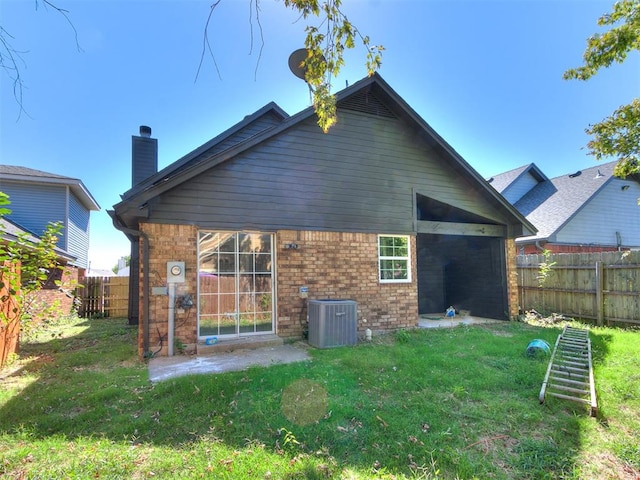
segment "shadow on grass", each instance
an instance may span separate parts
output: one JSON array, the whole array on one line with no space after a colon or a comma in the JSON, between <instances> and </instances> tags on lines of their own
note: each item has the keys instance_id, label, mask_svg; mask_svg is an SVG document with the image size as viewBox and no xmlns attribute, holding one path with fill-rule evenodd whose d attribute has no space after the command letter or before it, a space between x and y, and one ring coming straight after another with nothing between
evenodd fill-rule
<instances>
[{"instance_id":1,"label":"shadow on grass","mask_svg":"<svg viewBox=\"0 0 640 480\"><path fill-rule=\"evenodd\" d=\"M32 438L42 439L53 436L105 438L125 446L156 445L184 449L221 442L239 451L256 442L280 454L293 444L292 459L300 452L330 456L339 464L371 472L387 471L413 475L426 465L436 465L444 477L547 478L571 478L583 440L580 427L589 417L584 409L556 401L540 406L537 399L547 362L526 357L526 345L536 337L554 344L559 328L538 328L518 323L405 332L353 347L312 351L313 361L216 375L194 375L150 385L146 365L135 358L136 330L121 321L102 319L78 323L74 334L27 345L22 353L35 359L14 374L16 395L9 395L0 409L0 433L27 431ZM598 359L606 357L607 336L593 338ZM304 381L304 390L285 395L293 383ZM313 401L320 395L326 395L326 402Z\"/></svg>"}]
</instances>

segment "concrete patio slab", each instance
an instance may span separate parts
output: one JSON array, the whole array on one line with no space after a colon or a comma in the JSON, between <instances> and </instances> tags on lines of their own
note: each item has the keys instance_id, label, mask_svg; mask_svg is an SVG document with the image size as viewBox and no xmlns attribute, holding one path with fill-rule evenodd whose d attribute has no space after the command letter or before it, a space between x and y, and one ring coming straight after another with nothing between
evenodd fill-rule
<instances>
[{"instance_id":1,"label":"concrete patio slab","mask_svg":"<svg viewBox=\"0 0 640 480\"><path fill-rule=\"evenodd\" d=\"M151 382L157 382L180 376L195 374L213 374L231 371L238 371L246 369L252 366L268 366L309 360L308 347L302 343L252 349L236 350L229 352L207 355L200 355L192 356L178 355L171 357L159 357L151 359L149 363L149 378Z\"/></svg>"}]
</instances>

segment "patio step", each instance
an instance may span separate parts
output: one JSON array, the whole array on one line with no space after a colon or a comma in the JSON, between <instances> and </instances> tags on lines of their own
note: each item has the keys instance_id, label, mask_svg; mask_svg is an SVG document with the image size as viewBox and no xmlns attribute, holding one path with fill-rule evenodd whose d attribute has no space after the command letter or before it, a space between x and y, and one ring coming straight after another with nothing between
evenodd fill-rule
<instances>
[{"instance_id":1,"label":"patio step","mask_svg":"<svg viewBox=\"0 0 640 480\"><path fill-rule=\"evenodd\" d=\"M206 355L210 354L231 352L237 350L249 350L267 347L274 347L284 345L284 340L273 333L272 334L258 335L243 337L239 337L218 339L217 343L208 345L203 342L196 345L196 353L199 355Z\"/></svg>"}]
</instances>

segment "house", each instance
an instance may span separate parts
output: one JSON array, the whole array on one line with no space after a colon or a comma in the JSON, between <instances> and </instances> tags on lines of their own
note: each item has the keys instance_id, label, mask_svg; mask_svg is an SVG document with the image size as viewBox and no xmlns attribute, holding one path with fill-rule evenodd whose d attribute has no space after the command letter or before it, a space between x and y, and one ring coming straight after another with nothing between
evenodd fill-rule
<instances>
[{"instance_id":1,"label":"house","mask_svg":"<svg viewBox=\"0 0 640 480\"><path fill-rule=\"evenodd\" d=\"M489 180L490 184L520 211L538 230L537 234L518 238L516 244L520 254L540 253L544 249L554 253L597 252L633 249L640 247L640 212L638 202L640 195L640 185L638 176L621 179L614 176L613 172L616 162L614 161L550 179L534 164L526 165L493 177Z\"/></svg>"},{"instance_id":2,"label":"house","mask_svg":"<svg viewBox=\"0 0 640 480\"><path fill-rule=\"evenodd\" d=\"M132 240L131 284L138 284L133 301L139 300L139 353L171 354L171 337L193 348L211 336L223 338L275 333L281 337L301 337L306 327L307 302L312 299L348 299L357 302L357 330L383 331L416 326L420 314L445 311L450 305L489 318L508 319L518 314L515 274L515 237L536 233L534 227L446 143L377 73L337 93L338 122L326 135L318 128L312 107L290 117L272 102L157 173L157 143L148 127L141 127L140 136L132 136L133 186L110 213L116 226Z\"/></svg>"},{"instance_id":3,"label":"house","mask_svg":"<svg viewBox=\"0 0 640 480\"><path fill-rule=\"evenodd\" d=\"M88 267L89 230L90 212L99 210L99 206L81 180L20 166L0 165L0 190L9 196L11 213L3 218L2 232L5 239L15 239L23 233L33 242L46 230L48 223L61 222L62 229L59 235L56 251L59 263L66 268L52 272L53 276L42 293L42 300L50 303L55 299L60 300L65 311L70 310L73 300L67 292L60 292L54 281L59 280L68 285L78 281Z\"/></svg>"}]
</instances>

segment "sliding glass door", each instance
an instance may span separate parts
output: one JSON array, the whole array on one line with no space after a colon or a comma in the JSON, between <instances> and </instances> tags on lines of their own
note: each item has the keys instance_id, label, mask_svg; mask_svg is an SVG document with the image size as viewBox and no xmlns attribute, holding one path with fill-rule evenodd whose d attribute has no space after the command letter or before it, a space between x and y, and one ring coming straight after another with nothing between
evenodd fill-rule
<instances>
[{"instance_id":1,"label":"sliding glass door","mask_svg":"<svg viewBox=\"0 0 640 480\"><path fill-rule=\"evenodd\" d=\"M198 337L217 336L235 336L274 332L274 308L273 304L274 292L273 267L273 235L257 233L200 231L198 242L199 249L198 314Z\"/></svg>"}]
</instances>

